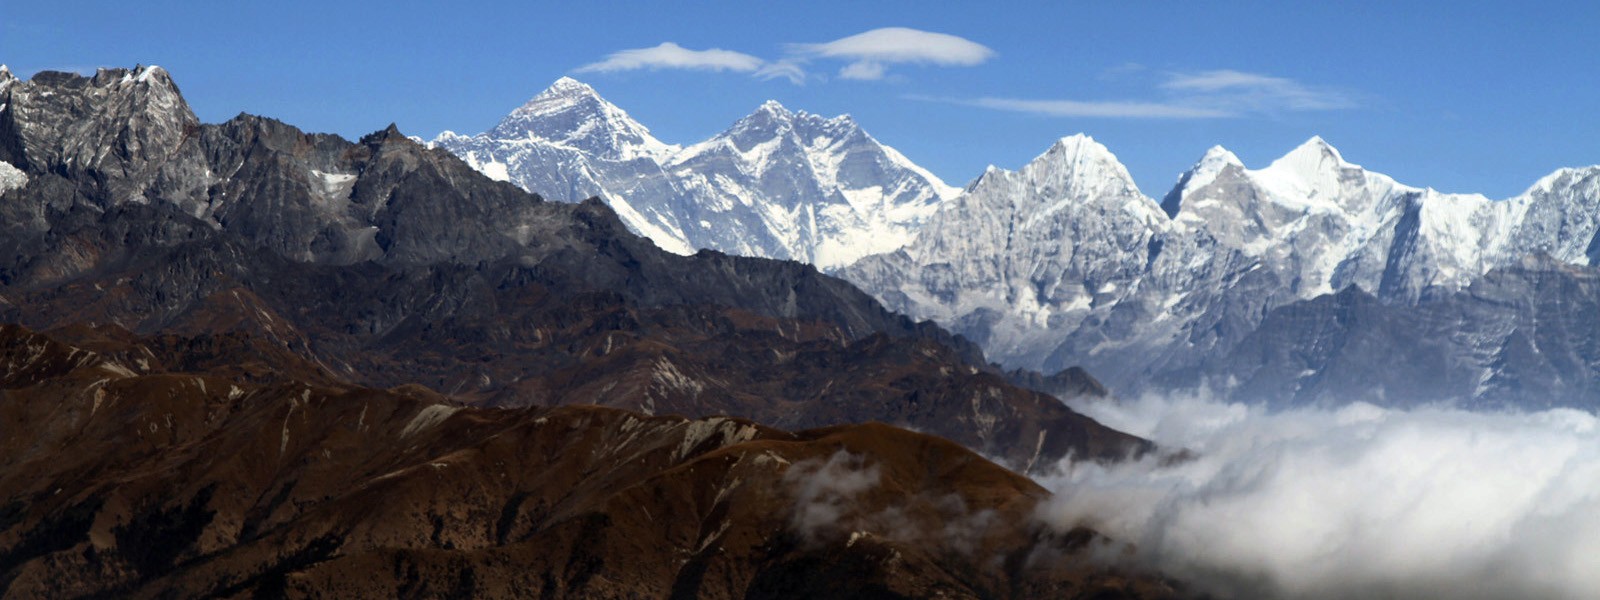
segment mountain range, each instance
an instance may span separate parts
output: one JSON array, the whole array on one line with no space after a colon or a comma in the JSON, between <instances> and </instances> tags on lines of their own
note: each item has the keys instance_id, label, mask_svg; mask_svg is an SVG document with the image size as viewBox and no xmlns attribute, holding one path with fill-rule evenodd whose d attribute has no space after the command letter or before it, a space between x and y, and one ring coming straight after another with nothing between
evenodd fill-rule
<instances>
[{"instance_id":1,"label":"mountain range","mask_svg":"<svg viewBox=\"0 0 1600 600\"><path fill-rule=\"evenodd\" d=\"M1047 470L1063 460L1114 461L1163 449L1092 421L1051 396L1010 382L1073 390L1091 403L1105 390L1082 370L1030 377L990 366L979 348L937 326L897 315L851 285L802 263L702 252L677 256L628 231L620 215L599 201L555 203L485 176L447 152L420 145L392 126L353 142L249 114L218 124L200 123L166 70L104 69L92 76L46 71L23 81L0 69L0 310L0 468L0 596L213 596L478 597L788 597L853 593L882 597L1164 597L1173 589L1158 577L1125 573L1092 560L1092 529L1057 531L1029 516L1047 493L1016 472Z\"/></svg>"},{"instance_id":2,"label":"mountain range","mask_svg":"<svg viewBox=\"0 0 1600 600\"><path fill-rule=\"evenodd\" d=\"M1478 406L1590 405L1600 373L1600 355L1564 332L1587 321L1563 307L1582 306L1586 268L1600 249L1600 167L1559 169L1514 198L1499 200L1409 186L1355 164L1318 136L1261 169L1250 169L1225 148L1213 147L1158 200L1144 194L1112 152L1086 135L1066 137L1016 172L991 167L957 194L880 144L844 117L828 120L768 103L711 140L683 148L662 143L587 86L564 78L484 134L468 138L447 133L434 141L481 169L531 190L554 189L575 199L596 193L618 209L632 229L677 252L705 246L733 253L809 261L852 282L893 310L939 323L975 342L1004 367L1052 372L1081 365L1121 395L1201 389L1239 399L1278 404L1366 400L1387 404L1449 401ZM850 227L819 226L804 231L896 231L894 235L861 234L881 243L840 254L835 243L810 233L779 245L750 242L794 229L796 206L916 206L914 219L894 218L895 211L853 211ZM915 189L914 200L854 202L827 166L847 163L816 140L858 139L854 152L900 168L859 172L850 189ZM713 200L701 182L747 182L754 173L765 183L727 187L738 200ZM1396 378L1388 366L1413 363L1422 373ZM818 134L829 123L847 123L848 135ZM1531 302L1536 293L1558 295L1559 301ZM688 236L693 223L716 235ZM627 218L645 202L649 218ZM789 215L781 219L751 219L748 214ZM723 160L702 160L714 148Z\"/></svg>"},{"instance_id":3,"label":"mountain range","mask_svg":"<svg viewBox=\"0 0 1600 600\"><path fill-rule=\"evenodd\" d=\"M734 254L796 260L828 268L846 265L865 255L895 250L909 241L919 225L958 191L870 136L849 115L830 118L790 110L771 100L711 139L687 146L667 145L588 85L564 77L480 135L465 136L446 131L430 143L454 153L489 176L556 200L577 201L599 196L632 228L664 249L685 255L704 247Z\"/></svg>"},{"instance_id":4,"label":"mountain range","mask_svg":"<svg viewBox=\"0 0 1600 600\"><path fill-rule=\"evenodd\" d=\"M1505 201L1411 187L1352 163L1318 137L1258 170L1214 147L1159 200L1143 194L1111 151L1083 134L1064 138L1016 172L994 168L954 191L843 117L824 118L769 103L708 142L666 145L586 85L564 78L484 134L417 141L393 126L352 141L244 113L220 125L199 122L168 73L157 66L16 77L0 66L0 597L318 596L367 597L1175 597L1183 584L1107 562L1103 535L1088 527L1058 528L1035 518L1050 494L1025 477L1077 462L1154 456L1165 465L1192 455L1113 430L1067 407L1138 394L1193 390L1268 405L1453 402L1479 408L1595 406L1600 377L1600 167L1559 170Z\"/></svg>"},{"instance_id":5,"label":"mountain range","mask_svg":"<svg viewBox=\"0 0 1600 600\"><path fill-rule=\"evenodd\" d=\"M990 356L1008 365L1048 370L1081 364L1121 394L1200 388L1245 400L1285 405L1362 400L1391 404L1455 401L1484 406L1591 405L1600 356L1584 345L1554 340L1585 320L1567 309L1591 302L1582 285L1596 244L1596 216L1600 211L1600 167L1558 170L1515 198L1498 201L1407 186L1348 162L1328 142L1314 137L1263 169L1248 169L1228 150L1213 147L1159 203L1142 194L1109 150L1084 135L1065 138L1016 173L992 168L927 223L915 241L895 253L869 257L839 272L896 310L937 320L983 345Z\"/></svg>"}]
</instances>

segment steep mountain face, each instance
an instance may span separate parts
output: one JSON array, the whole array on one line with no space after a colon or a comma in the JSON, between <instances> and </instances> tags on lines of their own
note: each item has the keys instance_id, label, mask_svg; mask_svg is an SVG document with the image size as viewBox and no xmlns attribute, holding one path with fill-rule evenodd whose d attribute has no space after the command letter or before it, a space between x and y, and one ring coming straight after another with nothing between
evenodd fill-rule
<instances>
[{"instance_id":1,"label":"steep mountain face","mask_svg":"<svg viewBox=\"0 0 1600 600\"><path fill-rule=\"evenodd\" d=\"M457 405L415 385L386 390L325 383L313 365L279 365L277 382L243 383L232 373L178 368L219 359L226 365L257 359L248 351L220 353L208 340L166 337L153 347L116 330L80 328L71 335L93 339L85 348L15 326L0 329L0 587L4 597L311 597L780 598L853 596L883 598L1175 597L1174 588L1158 579L1117 573L1091 558L1097 534L1084 528L1058 534L1032 520L1034 508L1050 496L1039 486L943 439L875 424L789 432L738 419L657 417L598 407L487 409Z\"/></svg>"},{"instance_id":2,"label":"steep mountain face","mask_svg":"<svg viewBox=\"0 0 1600 600\"><path fill-rule=\"evenodd\" d=\"M683 234L663 227L673 215L656 210L643 212L628 201L629 197L674 198L681 196L660 162L678 149L656 140L648 130L620 109L599 97L592 88L569 78L563 78L506 117L490 131L471 137L444 132L430 145L447 149L494 180L508 181L543 197L574 202L597 196L603 196L629 227L656 242L659 247L678 254L692 254L697 248L687 242Z\"/></svg>"},{"instance_id":3,"label":"steep mountain face","mask_svg":"<svg viewBox=\"0 0 1600 600\"><path fill-rule=\"evenodd\" d=\"M1600 324L1594 317L1600 305L1600 270L1557 262L1546 256L1529 257L1517 265L1493 270L1461 291L1433 291L1415 304L1386 303L1356 288L1272 309L1258 327L1227 352L1207 358L1200 370L1234 382L1231 392L1236 399L1278 405L1301 403L1335 404L1355 400L1403 406L1449 401L1468 408L1499 409L1510 407L1541 410L1564 405L1593 409L1600 385Z\"/></svg>"},{"instance_id":4,"label":"steep mountain face","mask_svg":"<svg viewBox=\"0 0 1600 600\"><path fill-rule=\"evenodd\" d=\"M798 260L826 268L846 265L865 255L889 251L908 243L917 227L956 192L891 148L877 142L849 117L824 118L768 102L714 138L686 147L667 145L652 137L648 130L582 83L564 77L482 135L462 136L446 131L430 144L447 149L486 174L550 198L576 202L595 195L605 199L631 229L655 241L661 248L684 255L704 247L742 255Z\"/></svg>"},{"instance_id":5,"label":"steep mountain face","mask_svg":"<svg viewBox=\"0 0 1600 600\"><path fill-rule=\"evenodd\" d=\"M1263 323L1276 310L1331 310L1337 299L1370 298L1386 313L1423 325L1431 309L1417 308L1441 297L1472 298L1469 288L1494 269L1516 267L1537 253L1582 266L1593 252L1600 198L1600 167L1560 170L1518 197L1503 201L1409 187L1350 163L1325 141L1315 137L1265 168L1248 170L1227 150L1213 147L1178 183L1158 208L1138 191L1109 150L1081 136L1065 139L1015 174L993 169L933 218L914 243L895 253L869 257L839 272L898 311L934 319L977 342L1004 364L1047 370L1082 364L1120 393L1198 386L1264 400L1267 393L1237 387L1254 376L1257 358L1228 358L1271 339L1276 352L1297 355L1268 387L1285 401L1330 401L1337 393L1286 383L1284 378L1318 378L1353 398L1402 393L1377 372L1386 366L1376 357L1346 371L1318 346L1326 341L1313 323L1339 319L1339 311L1314 319L1286 318ZM1545 385L1534 381L1478 387L1490 367L1475 356L1510 356L1505 335L1461 336L1448 353L1473 368L1442 373L1433 390L1475 403L1544 405L1548 400L1505 391ZM1497 368L1495 378L1538 370L1521 362ZM1494 321L1519 321L1532 315L1506 308ZM1334 291L1359 290L1330 300Z\"/></svg>"},{"instance_id":6,"label":"steep mountain face","mask_svg":"<svg viewBox=\"0 0 1600 600\"><path fill-rule=\"evenodd\" d=\"M992 357L1007 363L1034 354L1057 339L1055 330L1076 328L1097 303L1108 304L1137 289L1134 284L1148 260L1152 240L1165 221L1157 205L1140 193L1127 172L1104 147L1085 136L1064 138L1019 172L990 169L925 227L914 244L896 253L868 258L841 272L894 309L941 321L985 346Z\"/></svg>"},{"instance_id":7,"label":"steep mountain face","mask_svg":"<svg viewBox=\"0 0 1600 600\"><path fill-rule=\"evenodd\" d=\"M735 414L794 429L876 419L941 434L1024 468L1042 468L1066 456L1114 458L1149 449L1145 442L1104 428L1051 398L1008 384L973 345L936 327L890 313L858 289L801 264L702 252L686 257L669 254L626 231L616 214L598 202L547 203L510 185L489 180L447 153L422 147L391 128L353 143L249 115L167 136L194 121L169 78L154 69L103 72L95 78L48 74L5 87L0 141L26 182L0 196L0 319L53 330L89 323L113 324L137 336L196 340L212 352L248 347L265 362L231 365L244 381L273 381L273 364L310 364L334 383L387 387L417 382L464 400L508 406L600 403L648 413L699 416ZM118 152L62 159L85 138L130 140L129 147L166 146L146 162ZM65 137L40 124L127 109L146 117L114 119ZM169 97L168 114L144 99ZM111 190L141 190L139 196L117 196Z\"/></svg>"}]
</instances>

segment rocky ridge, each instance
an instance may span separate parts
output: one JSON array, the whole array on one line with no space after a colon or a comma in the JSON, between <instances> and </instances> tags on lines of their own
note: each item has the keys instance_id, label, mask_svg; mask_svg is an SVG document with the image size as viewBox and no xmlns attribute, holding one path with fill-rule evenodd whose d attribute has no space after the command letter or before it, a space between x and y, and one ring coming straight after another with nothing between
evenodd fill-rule
<instances>
[{"instance_id":1,"label":"rocky ridge","mask_svg":"<svg viewBox=\"0 0 1600 600\"><path fill-rule=\"evenodd\" d=\"M656 417L592 406L491 409L462 406L416 385L379 389L298 380L328 380L309 365L284 365L273 383L243 383L231 372L177 369L217 357L205 339L166 340L154 346L112 329L80 329L71 335L93 339L89 349L15 326L0 327L0 483L0 597L301 597L788 598L843 595L884 598L1173 597L1174 587L1157 579L1098 566L1089 557L1093 530L1052 531L1030 518L1048 492L946 440L874 424L789 432L740 419Z\"/></svg>"}]
</instances>

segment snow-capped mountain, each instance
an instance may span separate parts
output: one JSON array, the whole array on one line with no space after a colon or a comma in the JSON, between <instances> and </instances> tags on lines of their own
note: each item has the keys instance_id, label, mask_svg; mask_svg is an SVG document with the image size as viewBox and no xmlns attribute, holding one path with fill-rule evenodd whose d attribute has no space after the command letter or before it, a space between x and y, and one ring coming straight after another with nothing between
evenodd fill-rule
<instances>
[{"instance_id":1,"label":"snow-capped mountain","mask_svg":"<svg viewBox=\"0 0 1600 600\"><path fill-rule=\"evenodd\" d=\"M1212 147L1159 204L1140 193L1111 152L1083 135L1062 140L1019 171L990 170L930 220L916 240L897 252L866 258L839 273L899 311L936 320L981 343L992 358L1008 365L1053 370L1081 364L1120 392L1218 382L1217 377L1247 378L1250 374L1222 368L1216 357L1236 351L1272 311L1352 288L1400 308L1460 294L1492 269L1516 267L1536 253L1581 266L1598 252L1596 216L1600 213L1600 167L1559 170L1514 199L1499 201L1408 186L1347 161L1326 141L1314 137L1264 168L1248 169L1227 149ZM1295 318L1282 318L1275 327L1288 327L1289 340L1274 347L1299 356L1314 352L1326 331L1294 331ZM1461 343L1462 355L1493 357L1498 349ZM1320 373L1329 365L1311 362L1296 372L1304 376Z\"/></svg>"},{"instance_id":2,"label":"snow-capped mountain","mask_svg":"<svg viewBox=\"0 0 1600 600\"><path fill-rule=\"evenodd\" d=\"M744 255L800 260L826 268L844 266L864 256L893 250L909 242L920 224L957 191L866 133L848 116L828 118L788 109L771 100L711 139L684 147L666 144L590 87L564 77L484 133L468 137L445 131L432 143L453 152L484 173L553 199L573 202L598 195L608 202L632 229L670 251L687 254L704 247Z\"/></svg>"},{"instance_id":3,"label":"snow-capped mountain","mask_svg":"<svg viewBox=\"0 0 1600 600\"><path fill-rule=\"evenodd\" d=\"M642 212L629 202L629 198L677 198L680 192L663 169L661 160L679 150L654 138L648 129L579 81L564 77L505 117L490 131L473 136L462 136L446 130L430 144L447 149L493 179L510 182L553 200L578 201L600 195L636 233L647 236L664 249L680 254L692 254L695 249L680 231L662 227L676 214L659 210Z\"/></svg>"},{"instance_id":4,"label":"snow-capped mountain","mask_svg":"<svg viewBox=\"0 0 1600 600\"><path fill-rule=\"evenodd\" d=\"M1413 187L1351 162L1323 139L1314 137L1264 167L1251 169L1225 148L1213 147L1158 201L1142 193L1112 152L1086 135L1066 137L1016 172L992 167L959 193L866 134L848 117L825 118L767 103L717 136L689 146L668 145L584 85L565 78L487 132L470 138L447 133L435 141L486 173L559 200L605 197L632 229L677 253L708 247L738 254L798 259L833 269L901 313L937 321L981 344L992 361L1046 372L1081 365L1121 394L1204 385L1241 397L1275 402L1324 401L1342 394L1377 400L1389 394L1491 403L1546 402L1518 396L1531 388L1569 396L1593 390L1582 376L1545 377L1578 364L1600 363L1600 352L1550 328L1556 322L1573 328L1586 321L1560 307L1583 306L1591 277L1573 272L1600 256L1600 167L1559 170L1507 201ZM1434 375L1397 378L1385 371L1397 351ZM1559 300L1530 304L1516 300L1526 294L1555 295Z\"/></svg>"},{"instance_id":5,"label":"snow-capped mountain","mask_svg":"<svg viewBox=\"0 0 1600 600\"><path fill-rule=\"evenodd\" d=\"M1413 297L1430 287L1460 288L1488 269L1504 244L1509 203L1494 203L1480 195L1454 195L1402 185L1391 178L1350 163L1320 137L1315 137L1259 171L1246 169L1233 154L1219 147L1209 151L1166 197L1164 208L1173 218L1174 235L1202 235L1288 272L1290 297L1307 298L1330 293L1351 285L1383 295Z\"/></svg>"}]
</instances>

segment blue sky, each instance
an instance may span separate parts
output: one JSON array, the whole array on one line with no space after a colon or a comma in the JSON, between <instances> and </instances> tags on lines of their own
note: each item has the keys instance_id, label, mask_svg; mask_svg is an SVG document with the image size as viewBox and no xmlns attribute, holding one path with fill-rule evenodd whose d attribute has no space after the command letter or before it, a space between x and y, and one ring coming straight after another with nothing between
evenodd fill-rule
<instances>
[{"instance_id":1,"label":"blue sky","mask_svg":"<svg viewBox=\"0 0 1600 600\"><path fill-rule=\"evenodd\" d=\"M569 74L589 83L668 142L688 144L718 132L768 99L818 114L850 113L873 135L958 186L990 164L1016 169L1065 134L1088 132L1124 160L1145 193L1158 197L1212 144L1225 145L1252 167L1263 165L1313 135L1323 135L1350 160L1414 185L1506 198L1558 167L1600 163L1600 2L1369 2L1032 2L1028 3L878 2L458 2L30 2L6 0L0 6L0 60L24 78L41 69L90 70L96 67L159 64L170 70L200 117L212 123L246 111L353 138L396 121L405 132L430 138L442 130L480 132L557 78ZM907 28L911 37L855 36L885 28Z\"/></svg>"}]
</instances>

